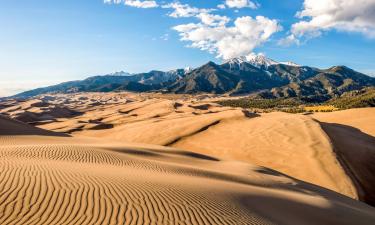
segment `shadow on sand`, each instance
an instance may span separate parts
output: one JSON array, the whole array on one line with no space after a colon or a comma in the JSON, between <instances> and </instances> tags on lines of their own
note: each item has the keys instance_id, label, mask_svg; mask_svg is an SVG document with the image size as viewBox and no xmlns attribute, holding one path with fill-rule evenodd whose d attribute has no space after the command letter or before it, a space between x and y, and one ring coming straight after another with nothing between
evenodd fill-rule
<instances>
[{"instance_id":1,"label":"shadow on sand","mask_svg":"<svg viewBox=\"0 0 375 225\"><path fill-rule=\"evenodd\" d=\"M6 136L27 135L33 135L48 136L65 137L69 137L71 136L66 134L53 132L51 131L45 130L35 127L32 126L23 122L11 119L7 117L0 115L0 136Z\"/></svg>"},{"instance_id":2,"label":"shadow on sand","mask_svg":"<svg viewBox=\"0 0 375 225\"><path fill-rule=\"evenodd\" d=\"M375 207L375 137L367 134L356 128L349 126L340 124L319 122L324 131L325 131L331 140L332 144L340 162L357 187L360 200L361 200Z\"/></svg>"}]
</instances>

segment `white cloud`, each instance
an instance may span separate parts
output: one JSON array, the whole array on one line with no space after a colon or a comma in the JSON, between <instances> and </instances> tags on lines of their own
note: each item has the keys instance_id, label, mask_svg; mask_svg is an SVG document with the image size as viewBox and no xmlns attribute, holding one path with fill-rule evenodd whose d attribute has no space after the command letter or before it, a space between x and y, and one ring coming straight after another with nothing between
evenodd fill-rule
<instances>
[{"instance_id":1,"label":"white cloud","mask_svg":"<svg viewBox=\"0 0 375 225\"><path fill-rule=\"evenodd\" d=\"M361 33L370 38L375 38L375 0L304 0L304 9L296 14L300 19L308 18L292 25L291 34L295 37L300 37L313 38L321 35L323 31L334 29L341 31Z\"/></svg>"},{"instance_id":2,"label":"white cloud","mask_svg":"<svg viewBox=\"0 0 375 225\"><path fill-rule=\"evenodd\" d=\"M196 17L200 19L203 24L210 26L223 26L229 22L230 20L230 18L226 16L222 16L213 14L205 13L201 13L196 16Z\"/></svg>"},{"instance_id":3,"label":"white cloud","mask_svg":"<svg viewBox=\"0 0 375 225\"><path fill-rule=\"evenodd\" d=\"M158 7L158 5L156 1L152 0L104 0L104 3L109 3L118 4L123 3L126 5L138 8L153 8Z\"/></svg>"},{"instance_id":4,"label":"white cloud","mask_svg":"<svg viewBox=\"0 0 375 225\"><path fill-rule=\"evenodd\" d=\"M217 55L217 57L224 59L228 59L241 56L245 56L251 54L255 48L265 42L276 32L282 29L278 22L262 16L257 16L255 19L249 16L245 16L236 19L233 26L228 26L224 23L220 24L200 23L192 23L175 26L174 29L180 33L181 40L191 42L190 47L201 49Z\"/></svg>"},{"instance_id":5,"label":"white cloud","mask_svg":"<svg viewBox=\"0 0 375 225\"><path fill-rule=\"evenodd\" d=\"M163 41L168 41L169 39L169 34L165 34L161 36L160 39L165 40Z\"/></svg>"},{"instance_id":6,"label":"white cloud","mask_svg":"<svg viewBox=\"0 0 375 225\"><path fill-rule=\"evenodd\" d=\"M175 2L173 3L167 4L162 6L162 8L172 9L175 10L167 14L171 17L177 18L186 17L195 17L201 20L202 23L211 26L219 26L224 25L230 21L230 18L226 16L222 16L209 13L216 10L215 9L211 9L199 8L193 7L187 4L182 4L179 2Z\"/></svg>"},{"instance_id":7,"label":"white cloud","mask_svg":"<svg viewBox=\"0 0 375 225\"><path fill-rule=\"evenodd\" d=\"M226 0L225 3L229 8L250 8L254 9L258 8L258 4L253 2L254 1L248 0Z\"/></svg>"},{"instance_id":8,"label":"white cloud","mask_svg":"<svg viewBox=\"0 0 375 225\"><path fill-rule=\"evenodd\" d=\"M187 4L182 4L179 2L174 2L162 6L162 8L173 9L174 11L168 14L171 17L177 18L184 17L194 17L202 13L208 13L214 11L214 9L205 9L193 7Z\"/></svg>"},{"instance_id":9,"label":"white cloud","mask_svg":"<svg viewBox=\"0 0 375 225\"><path fill-rule=\"evenodd\" d=\"M167 15L174 18L185 18L192 17L200 20L195 23L182 24L172 28L180 34L180 40L189 42L189 47L197 48L211 53L224 60L236 57L249 55L257 47L268 41L271 36L282 29L278 22L262 16L258 16L254 18L247 16L236 18L233 24L229 25L231 20L228 16L213 14L214 11L228 7L237 9L247 7L255 9L259 6L252 1L248 0L226 0L224 4L218 5L216 9L194 7L187 4L183 4L178 1L170 3L165 3L159 7L172 10ZM128 2L125 0L105 0L106 2L115 3ZM167 40L169 36L163 36L160 38ZM130 1L135 3L135 0Z\"/></svg>"},{"instance_id":10,"label":"white cloud","mask_svg":"<svg viewBox=\"0 0 375 225\"><path fill-rule=\"evenodd\" d=\"M216 6L220 9L225 9L226 8L225 4L220 4Z\"/></svg>"},{"instance_id":11,"label":"white cloud","mask_svg":"<svg viewBox=\"0 0 375 225\"><path fill-rule=\"evenodd\" d=\"M300 45L300 40L293 34L291 34L286 37L278 41L278 45L288 47L294 44L299 45Z\"/></svg>"}]
</instances>

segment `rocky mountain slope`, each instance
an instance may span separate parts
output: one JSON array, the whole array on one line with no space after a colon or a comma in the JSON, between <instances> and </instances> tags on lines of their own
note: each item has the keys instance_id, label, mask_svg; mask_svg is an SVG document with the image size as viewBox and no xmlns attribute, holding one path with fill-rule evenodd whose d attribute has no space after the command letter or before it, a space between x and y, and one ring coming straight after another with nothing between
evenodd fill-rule
<instances>
[{"instance_id":1,"label":"rocky mountain slope","mask_svg":"<svg viewBox=\"0 0 375 225\"><path fill-rule=\"evenodd\" d=\"M168 72L156 71L138 74L129 74L122 72L108 75L91 77L81 81L72 81L44 88L37 89L21 93L15 96L25 98L47 93L101 92L120 91L126 90L136 92L159 91L171 93L186 94L197 94L204 93L237 95L242 94L250 94L255 93L264 98L283 98L296 97L302 100L313 102L319 102L328 100L334 97L337 97L347 92L375 86L375 78L363 74L344 66L337 66L327 69L321 69L305 66L301 66L291 62L282 63L269 59L262 55L252 55L252 56L236 58L227 61L220 65L210 62L202 66L192 70L188 70L180 69Z\"/></svg>"},{"instance_id":2,"label":"rocky mountain slope","mask_svg":"<svg viewBox=\"0 0 375 225\"><path fill-rule=\"evenodd\" d=\"M25 98L48 93L64 93L87 92L101 92L120 91L124 90L138 92L142 92L160 89L165 85L181 78L189 70L180 69L166 72L158 71L151 71L147 73L133 74L129 74L124 72L120 72L106 75L93 76L83 80L66 82L48 87L40 88L28 91L15 95L17 97Z\"/></svg>"}]
</instances>

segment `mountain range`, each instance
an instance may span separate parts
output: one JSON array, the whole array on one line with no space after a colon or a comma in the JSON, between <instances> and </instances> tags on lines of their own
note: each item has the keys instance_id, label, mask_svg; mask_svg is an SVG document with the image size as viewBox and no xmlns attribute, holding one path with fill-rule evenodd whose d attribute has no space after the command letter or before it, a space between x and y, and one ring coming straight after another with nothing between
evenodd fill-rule
<instances>
[{"instance_id":1,"label":"mountain range","mask_svg":"<svg viewBox=\"0 0 375 225\"><path fill-rule=\"evenodd\" d=\"M361 89L367 87L375 86L375 78L366 75L351 69L345 66L335 66L328 69L321 69L305 66L301 66L291 62L278 62L261 55L251 55L246 57L233 58L220 65L213 62L209 62L195 69L179 69L167 72L159 71L151 71L147 73L131 74L125 72L121 72L105 75L90 77L84 80L67 82L52 86L31 90L18 94L12 97L27 98L42 94L51 93L96 92L125 91L141 92L156 91L166 93L189 94L199 94L206 93L236 95L253 94L263 98L298 98L305 101L312 102L322 102L341 95L346 92Z\"/></svg>"}]
</instances>

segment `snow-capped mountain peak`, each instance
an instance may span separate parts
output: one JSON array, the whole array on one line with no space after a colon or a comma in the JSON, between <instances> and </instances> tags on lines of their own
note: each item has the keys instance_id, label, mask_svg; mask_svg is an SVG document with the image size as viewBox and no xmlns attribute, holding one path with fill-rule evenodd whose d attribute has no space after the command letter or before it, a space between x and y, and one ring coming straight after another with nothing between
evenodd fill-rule
<instances>
[{"instance_id":1,"label":"snow-capped mountain peak","mask_svg":"<svg viewBox=\"0 0 375 225\"><path fill-rule=\"evenodd\" d=\"M184 68L184 70L185 74L190 73L193 69L194 68L187 66L189 67Z\"/></svg>"},{"instance_id":2,"label":"snow-capped mountain peak","mask_svg":"<svg viewBox=\"0 0 375 225\"><path fill-rule=\"evenodd\" d=\"M290 61L286 61L288 62L280 62L280 64L282 64L290 66L301 67L301 65L295 63Z\"/></svg>"},{"instance_id":3,"label":"snow-capped mountain peak","mask_svg":"<svg viewBox=\"0 0 375 225\"><path fill-rule=\"evenodd\" d=\"M281 63L278 62L268 58L263 54L254 54L254 53L245 57L247 62L258 68L264 67L267 68L272 65L276 65Z\"/></svg>"},{"instance_id":4,"label":"snow-capped mountain peak","mask_svg":"<svg viewBox=\"0 0 375 225\"><path fill-rule=\"evenodd\" d=\"M225 63L229 63L232 66L239 66L243 63L248 63L255 67L259 68L260 69L268 69L269 66L282 64L290 66L301 66L297 64L289 61L287 62L278 62L272 59L268 58L263 54L257 54L253 53L251 54L246 56L242 56L230 59L230 60L225 61Z\"/></svg>"},{"instance_id":5,"label":"snow-capped mountain peak","mask_svg":"<svg viewBox=\"0 0 375 225\"><path fill-rule=\"evenodd\" d=\"M232 58L228 60L224 61L224 63L235 64L241 64L245 62L247 62L246 56L239 56L241 57Z\"/></svg>"},{"instance_id":6,"label":"snow-capped mountain peak","mask_svg":"<svg viewBox=\"0 0 375 225\"><path fill-rule=\"evenodd\" d=\"M230 59L224 62L227 63L228 63L232 66L240 66L244 63L246 63L250 64L255 67L262 69L267 69L269 66L279 64L281 64L273 60L266 57L265 55L261 54L254 54L255 53L246 56L242 56Z\"/></svg>"}]
</instances>

